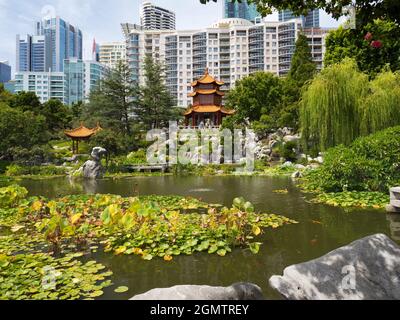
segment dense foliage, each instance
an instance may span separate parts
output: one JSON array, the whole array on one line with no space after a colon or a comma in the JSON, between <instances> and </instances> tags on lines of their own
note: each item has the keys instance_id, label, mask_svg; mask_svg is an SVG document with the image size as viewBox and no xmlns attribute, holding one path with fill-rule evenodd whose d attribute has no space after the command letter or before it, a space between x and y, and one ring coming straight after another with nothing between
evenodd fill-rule
<instances>
[{"instance_id":1,"label":"dense foliage","mask_svg":"<svg viewBox=\"0 0 400 320\"><path fill-rule=\"evenodd\" d=\"M324 164L319 169L309 172L306 177L305 186L308 190L315 191L330 192L353 191L379 191L387 193L389 188L400 184L400 127L396 126L374 134L369 136L360 138L353 142L349 147L341 146L331 149L326 152Z\"/></svg>"},{"instance_id":2,"label":"dense foliage","mask_svg":"<svg viewBox=\"0 0 400 320\"><path fill-rule=\"evenodd\" d=\"M326 40L326 44L325 65L330 65L340 62L346 57L355 59L361 71L362 71L374 78L384 67L388 67L393 71L400 70L400 44L399 40L400 32L400 26L394 22L377 19L369 23L361 29L353 29L341 27L330 32Z\"/></svg>"},{"instance_id":3,"label":"dense foliage","mask_svg":"<svg viewBox=\"0 0 400 320\"><path fill-rule=\"evenodd\" d=\"M283 10L288 9L299 15L306 14L309 10L318 9L323 9L337 19L343 15L343 10L350 5L355 5L357 16L357 25L361 26L376 18L382 18L398 22L400 22L400 2L396 0L383 0L379 1L373 0L332 0L328 1L324 0L247 0L248 3L253 3L257 4L258 11L265 16L272 13L273 9ZM200 0L201 3L205 3L210 2L210 0ZM234 2L240 2L243 0L231 0ZM212 1L217 2L217 0L213 0Z\"/></svg>"},{"instance_id":4,"label":"dense foliage","mask_svg":"<svg viewBox=\"0 0 400 320\"><path fill-rule=\"evenodd\" d=\"M368 81L368 76L359 71L354 60L346 59L341 63L332 65L324 69L314 80L303 94L300 115L303 143L306 150L314 149L325 150L340 144L348 145L361 135L367 135L392 126L400 125L399 109L400 105L400 89L399 74L386 70L379 74L374 80Z\"/></svg>"}]
</instances>

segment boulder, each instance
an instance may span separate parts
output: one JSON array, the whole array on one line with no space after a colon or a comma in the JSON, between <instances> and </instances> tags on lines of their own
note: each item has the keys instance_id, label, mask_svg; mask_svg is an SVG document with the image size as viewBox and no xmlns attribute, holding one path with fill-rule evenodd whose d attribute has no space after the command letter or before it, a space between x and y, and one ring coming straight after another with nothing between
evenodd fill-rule
<instances>
[{"instance_id":1,"label":"boulder","mask_svg":"<svg viewBox=\"0 0 400 320\"><path fill-rule=\"evenodd\" d=\"M299 136L287 135L288 136L284 136L283 141L287 143L288 142L297 142L301 139L300 138Z\"/></svg>"},{"instance_id":2,"label":"boulder","mask_svg":"<svg viewBox=\"0 0 400 320\"><path fill-rule=\"evenodd\" d=\"M104 170L101 164L101 158L108 152L103 148L99 147L95 147L92 151L91 156L93 160L89 160L85 162L81 169L82 169L82 174L84 178L91 179L98 179L102 178L104 174Z\"/></svg>"},{"instance_id":3,"label":"boulder","mask_svg":"<svg viewBox=\"0 0 400 320\"><path fill-rule=\"evenodd\" d=\"M264 298L261 289L256 285L248 283L238 283L228 287L221 287L201 286L189 285L175 286L170 288L154 289L147 292L133 297L131 300L204 300L229 300L233 301L242 300L264 300Z\"/></svg>"},{"instance_id":4,"label":"boulder","mask_svg":"<svg viewBox=\"0 0 400 320\"><path fill-rule=\"evenodd\" d=\"M377 234L354 242L347 246L337 249L318 259L308 262L291 266L285 269L283 276L274 276L269 280L269 284L286 298L292 300L400 300L400 247L385 235Z\"/></svg>"},{"instance_id":5,"label":"boulder","mask_svg":"<svg viewBox=\"0 0 400 320\"><path fill-rule=\"evenodd\" d=\"M299 171L297 171L292 174L292 179L298 179L303 177L302 173Z\"/></svg>"}]
</instances>

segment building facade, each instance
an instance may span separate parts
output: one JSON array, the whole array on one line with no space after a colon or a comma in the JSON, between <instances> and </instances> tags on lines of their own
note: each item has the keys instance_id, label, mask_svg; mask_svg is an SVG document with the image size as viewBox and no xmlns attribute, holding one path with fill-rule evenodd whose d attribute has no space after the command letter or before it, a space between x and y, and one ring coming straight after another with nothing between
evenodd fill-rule
<instances>
[{"instance_id":1,"label":"building facade","mask_svg":"<svg viewBox=\"0 0 400 320\"><path fill-rule=\"evenodd\" d=\"M64 61L65 86L65 104L70 105L83 101L84 101L84 64L82 60L76 58L72 58Z\"/></svg>"},{"instance_id":2,"label":"building facade","mask_svg":"<svg viewBox=\"0 0 400 320\"><path fill-rule=\"evenodd\" d=\"M320 13L319 9L316 9L311 11L305 16L301 16L299 17L302 21L303 28L319 28L320 26ZM288 21L297 18L291 10L284 10L279 12L279 21L282 22Z\"/></svg>"},{"instance_id":3,"label":"building facade","mask_svg":"<svg viewBox=\"0 0 400 320\"><path fill-rule=\"evenodd\" d=\"M26 72L30 71L35 72L63 72L63 64L65 59L74 58L82 59L82 48L83 38L81 30L71 25L67 22L59 17L47 19L40 22L36 22L35 27L35 34L23 36L17 35L17 47L16 72Z\"/></svg>"},{"instance_id":4,"label":"building facade","mask_svg":"<svg viewBox=\"0 0 400 320\"><path fill-rule=\"evenodd\" d=\"M4 83L2 84L9 82L11 79L11 66L7 63L9 62L1 62L0 60L0 83Z\"/></svg>"},{"instance_id":5,"label":"building facade","mask_svg":"<svg viewBox=\"0 0 400 320\"><path fill-rule=\"evenodd\" d=\"M27 35L22 37L17 34L16 41L17 48L16 53L16 72L25 72L29 71L38 72L43 72L48 71L51 67L51 61L50 57L51 51L50 43L46 37L44 36Z\"/></svg>"},{"instance_id":6,"label":"building facade","mask_svg":"<svg viewBox=\"0 0 400 320\"><path fill-rule=\"evenodd\" d=\"M96 61L84 61L84 100L87 102L89 98L90 94L98 85L100 81L105 75L107 71L107 67Z\"/></svg>"},{"instance_id":7,"label":"building facade","mask_svg":"<svg viewBox=\"0 0 400 320\"><path fill-rule=\"evenodd\" d=\"M255 4L249 4L248 5L247 0L243 0L241 3L237 2L233 2L230 0L224 0L224 18L239 18L248 20L255 23L256 17L257 19L260 15L257 10L257 8Z\"/></svg>"},{"instance_id":8,"label":"building facade","mask_svg":"<svg viewBox=\"0 0 400 320\"><path fill-rule=\"evenodd\" d=\"M285 76L289 72L297 38L299 33L302 29L302 19L298 18L285 22L270 22L264 21L258 24L254 24L245 19L234 18L230 19L224 19L203 30L193 30L171 31L143 30L134 25L122 24L123 30L126 37L127 53L127 62L131 69L134 79L143 85L144 79L144 57L148 54L152 54L154 58L164 64L166 68L166 84L171 94L175 97L177 105L184 107L192 103L188 95L192 90L190 83L203 75L205 69L209 68L209 73L225 83L220 90L225 91L233 87L237 81L257 71L268 71L280 76ZM313 52L315 62L321 69L323 59L325 36L328 30L316 29L306 33Z\"/></svg>"},{"instance_id":9,"label":"building facade","mask_svg":"<svg viewBox=\"0 0 400 320\"><path fill-rule=\"evenodd\" d=\"M148 1L144 1L142 5L140 11L140 17L141 25L144 29L151 30L176 30L176 17L175 13L171 11L155 5Z\"/></svg>"},{"instance_id":10,"label":"building facade","mask_svg":"<svg viewBox=\"0 0 400 320\"><path fill-rule=\"evenodd\" d=\"M59 99L62 103L66 103L65 94L65 78L64 73L60 72L17 72L15 75L15 82L14 89L15 93L22 92L22 91L29 92L34 92L38 97L43 104L51 99Z\"/></svg>"},{"instance_id":11,"label":"building facade","mask_svg":"<svg viewBox=\"0 0 400 320\"><path fill-rule=\"evenodd\" d=\"M105 66L111 69L115 68L120 61L125 61L126 59L126 44L123 42L111 42L109 43L104 43L100 45L99 54L99 62Z\"/></svg>"}]
</instances>

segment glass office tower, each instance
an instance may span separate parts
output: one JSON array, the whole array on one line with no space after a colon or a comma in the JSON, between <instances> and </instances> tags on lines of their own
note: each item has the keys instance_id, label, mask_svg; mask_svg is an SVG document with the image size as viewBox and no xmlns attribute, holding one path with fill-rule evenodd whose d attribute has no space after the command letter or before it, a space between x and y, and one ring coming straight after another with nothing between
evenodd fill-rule
<instances>
[{"instance_id":1,"label":"glass office tower","mask_svg":"<svg viewBox=\"0 0 400 320\"><path fill-rule=\"evenodd\" d=\"M230 0L225 0L224 7L224 18L240 18L248 20L254 22L256 18L260 16L260 14L258 13L256 5L252 4L248 4L246 0L243 0L242 3L237 2L233 2Z\"/></svg>"},{"instance_id":2,"label":"glass office tower","mask_svg":"<svg viewBox=\"0 0 400 320\"><path fill-rule=\"evenodd\" d=\"M302 19L303 28L316 28L320 27L320 14L319 9L316 9L311 11L305 16L304 16L299 17ZM284 10L279 12L279 21L281 22L285 22L292 19L297 18L291 10Z\"/></svg>"}]
</instances>

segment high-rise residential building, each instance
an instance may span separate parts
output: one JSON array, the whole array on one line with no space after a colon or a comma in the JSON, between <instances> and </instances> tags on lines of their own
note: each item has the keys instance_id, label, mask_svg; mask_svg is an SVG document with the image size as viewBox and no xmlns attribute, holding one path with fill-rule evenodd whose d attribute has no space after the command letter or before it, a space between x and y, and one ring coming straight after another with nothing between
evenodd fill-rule
<instances>
[{"instance_id":1,"label":"high-rise residential building","mask_svg":"<svg viewBox=\"0 0 400 320\"><path fill-rule=\"evenodd\" d=\"M11 80L11 67L8 62L5 61L1 62L0 60L0 83L6 83Z\"/></svg>"},{"instance_id":2,"label":"high-rise residential building","mask_svg":"<svg viewBox=\"0 0 400 320\"><path fill-rule=\"evenodd\" d=\"M72 58L82 59L83 45L83 38L82 31L59 17L54 18L45 19L42 21L36 23L36 35L41 36L45 36L47 41L49 42L50 49L50 53L48 58L51 71L56 72L63 72L64 60Z\"/></svg>"},{"instance_id":3,"label":"high-rise residential building","mask_svg":"<svg viewBox=\"0 0 400 320\"><path fill-rule=\"evenodd\" d=\"M120 61L125 61L126 59L126 44L123 42L111 42L109 43L104 43L100 45L99 56L99 62L105 66L111 69L115 68Z\"/></svg>"},{"instance_id":4,"label":"high-rise residential building","mask_svg":"<svg viewBox=\"0 0 400 320\"><path fill-rule=\"evenodd\" d=\"M237 2L233 2L230 0L224 0L224 18L239 18L248 20L254 23L257 17L261 16L260 15L257 10L257 8L255 4L249 4L248 5L247 0L244 0L240 3L236 1Z\"/></svg>"},{"instance_id":5,"label":"high-rise residential building","mask_svg":"<svg viewBox=\"0 0 400 320\"><path fill-rule=\"evenodd\" d=\"M15 84L14 89L15 93L22 92L22 91L29 92L34 92L38 97L43 104L51 99L57 99L66 104L65 97L65 77L63 72L17 72L15 75Z\"/></svg>"},{"instance_id":6,"label":"high-rise residential building","mask_svg":"<svg viewBox=\"0 0 400 320\"><path fill-rule=\"evenodd\" d=\"M319 9L315 9L308 12L309 13L305 16L301 16L298 18L302 18L302 22L303 28L319 28L320 26L320 13ZM291 20L297 17L294 14L291 10L284 10L279 12L279 21L283 22Z\"/></svg>"},{"instance_id":7,"label":"high-rise residential building","mask_svg":"<svg viewBox=\"0 0 400 320\"><path fill-rule=\"evenodd\" d=\"M191 91L190 83L204 74L204 70L208 68L211 74L225 83L222 89L227 90L233 87L237 81L248 75L258 71L268 71L280 76L285 76L289 72L297 38L302 29L302 19L299 18L284 22L275 22L263 21L255 25L248 20L237 18L223 19L208 28L193 30L170 31L166 30L144 30L133 24L121 24L126 39L127 51L127 60L134 78L143 85L144 79L144 57L148 54L152 54L154 58L164 64L166 68L166 84L170 92L176 99L177 105L185 107L191 103L191 99L187 96ZM312 29L306 34L312 47L313 56L318 68L322 68L325 36L329 30L319 29Z\"/></svg>"},{"instance_id":8,"label":"high-rise residential building","mask_svg":"<svg viewBox=\"0 0 400 320\"><path fill-rule=\"evenodd\" d=\"M141 7L140 12L140 18L141 24L144 29L153 30L174 30L176 27L176 17L175 13L171 11L155 5L148 1L144 1Z\"/></svg>"}]
</instances>

